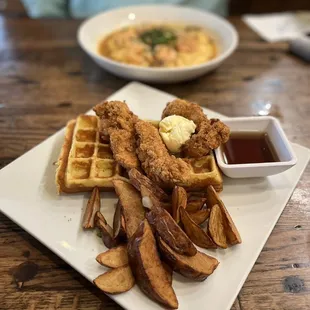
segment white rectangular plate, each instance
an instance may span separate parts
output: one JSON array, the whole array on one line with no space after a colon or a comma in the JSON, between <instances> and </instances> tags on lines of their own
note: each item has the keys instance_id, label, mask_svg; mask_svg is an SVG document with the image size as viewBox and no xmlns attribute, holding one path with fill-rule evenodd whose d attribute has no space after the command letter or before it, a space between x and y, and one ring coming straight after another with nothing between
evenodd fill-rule
<instances>
[{"instance_id":1,"label":"white rectangular plate","mask_svg":"<svg viewBox=\"0 0 310 310\"><path fill-rule=\"evenodd\" d=\"M53 251L90 281L106 270L95 261L96 255L106 249L94 232L86 232L81 229L81 217L87 201L89 194L62 195L58 197L54 182L55 168L53 164L57 159L63 140L64 131L61 130L39 145L0 171L0 210L18 224ZM222 310L230 308L292 193L308 162L310 155L310 150L298 145L294 144L293 148L298 159L297 165L284 173L266 178L248 179L224 179L224 189L221 196L237 226L243 239L243 243L226 250L203 251L218 258L220 264L212 276L203 282L192 282L174 273L173 285L179 301L179 309L211 309ZM168 94L138 83L130 83L110 97L109 100L126 100L133 112L143 119L159 119L165 104L175 97ZM127 293L111 296L115 301L127 309L158 309L162 308L149 299L136 286ZM104 193L102 200L102 212L111 223L114 211L115 195L111 193ZM225 117L206 109L205 112L211 117Z\"/></svg>"}]
</instances>

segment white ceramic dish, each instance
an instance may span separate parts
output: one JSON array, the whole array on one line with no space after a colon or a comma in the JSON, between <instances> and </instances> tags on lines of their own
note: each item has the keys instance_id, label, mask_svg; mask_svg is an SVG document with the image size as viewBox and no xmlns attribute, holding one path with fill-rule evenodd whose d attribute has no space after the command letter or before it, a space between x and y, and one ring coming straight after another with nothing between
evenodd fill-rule
<instances>
[{"instance_id":1,"label":"white ceramic dish","mask_svg":"<svg viewBox=\"0 0 310 310\"><path fill-rule=\"evenodd\" d=\"M276 118L268 116L262 117L244 117L225 119L225 123L230 127L231 132L240 132L244 131L261 132L266 132L268 135L275 149L280 161L276 162L245 164L228 164L226 163L222 152L220 148L216 149L215 152L218 164L223 173L229 177L234 178L241 178L264 177L280 173L296 165L297 159L291 146L279 122Z\"/></svg>"},{"instance_id":2,"label":"white ceramic dish","mask_svg":"<svg viewBox=\"0 0 310 310\"><path fill-rule=\"evenodd\" d=\"M165 83L178 82L192 79L211 71L218 67L225 59L231 55L236 48L238 43L238 36L236 31L232 25L224 19L210 12L185 7L166 5L142 5L140 6L130 6L101 13L83 22L78 31L77 37L79 43L85 52L101 67L114 74L128 79L145 81L150 82ZM148 68L119 63L98 54L98 43L104 36L117 29L124 26L142 23L150 23L154 22L162 22L192 24L206 28L215 40L219 48L219 55L214 59L206 63L189 67L171 68Z\"/></svg>"},{"instance_id":3,"label":"white ceramic dish","mask_svg":"<svg viewBox=\"0 0 310 310\"><path fill-rule=\"evenodd\" d=\"M64 130L61 130L39 145L0 171L0 210L19 225L48 247L90 281L106 270L95 261L96 255L106 249L94 231L85 232L81 228L81 219L89 194L57 195L54 182L55 168L53 162L57 159L64 137ZM280 174L265 178L241 179L234 179L224 178L224 189L221 196L239 230L243 240L243 244L224 250L201 250L216 257L220 262L219 268L206 281L197 283L190 281L174 273L173 285L180 304L179 309L229 310L231 306L292 193L310 157L310 150L294 143L293 147L299 162L291 169ZM132 110L142 118L158 120L165 105L173 96L137 83L131 83L112 95L109 99L126 100ZM130 310L163 309L147 297L135 286L128 293L110 296L123 307ZM102 212L111 224L114 211L114 205L117 200L114 194L104 193L102 199ZM223 116L209 110L204 110L209 116L221 118Z\"/></svg>"}]
</instances>

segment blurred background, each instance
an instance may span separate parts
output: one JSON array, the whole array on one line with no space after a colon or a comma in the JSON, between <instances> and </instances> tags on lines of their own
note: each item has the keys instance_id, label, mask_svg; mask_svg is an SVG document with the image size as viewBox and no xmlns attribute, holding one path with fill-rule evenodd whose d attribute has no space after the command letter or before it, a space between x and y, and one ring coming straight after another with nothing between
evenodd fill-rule
<instances>
[{"instance_id":1,"label":"blurred background","mask_svg":"<svg viewBox=\"0 0 310 310\"><path fill-rule=\"evenodd\" d=\"M71 17L81 18L86 17L104 9L132 4L163 3L175 3L198 7L208 9L222 15L239 15L247 13L263 13L278 12L300 10L310 10L310 0L229 0L210 0L206 1L202 0L171 0L167 1L155 0L136 1L138 0L104 0L100 1L96 0L0 0L0 14L10 16L54 17L73 18Z\"/></svg>"}]
</instances>

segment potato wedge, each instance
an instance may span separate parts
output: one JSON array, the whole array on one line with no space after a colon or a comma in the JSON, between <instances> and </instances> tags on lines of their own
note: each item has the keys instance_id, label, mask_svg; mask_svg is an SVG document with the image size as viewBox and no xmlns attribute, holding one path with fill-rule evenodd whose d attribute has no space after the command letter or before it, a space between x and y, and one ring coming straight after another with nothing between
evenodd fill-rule
<instances>
[{"instance_id":1,"label":"potato wedge","mask_svg":"<svg viewBox=\"0 0 310 310\"><path fill-rule=\"evenodd\" d=\"M179 186L175 186L172 193L172 216L174 220L178 223L179 223L180 219L180 213L179 209L182 208L184 208L185 210L187 203L187 194L184 188Z\"/></svg>"},{"instance_id":2,"label":"potato wedge","mask_svg":"<svg viewBox=\"0 0 310 310\"><path fill-rule=\"evenodd\" d=\"M203 209L192 213L188 213L191 219L198 225L202 224L203 223L209 218L210 214L210 209Z\"/></svg>"},{"instance_id":3,"label":"potato wedge","mask_svg":"<svg viewBox=\"0 0 310 310\"><path fill-rule=\"evenodd\" d=\"M220 208L217 204L216 204L212 207L210 216L208 229L211 237L215 244L222 248L227 248L228 244L227 243L225 231L224 222L222 212Z\"/></svg>"},{"instance_id":4,"label":"potato wedge","mask_svg":"<svg viewBox=\"0 0 310 310\"><path fill-rule=\"evenodd\" d=\"M156 205L157 207L161 207L168 211L171 215L172 209L171 203L167 202L163 202L158 199L149 188L144 186L145 185L141 185L140 188L140 190L142 198L142 203L144 207L150 210L151 208L152 210L153 205Z\"/></svg>"},{"instance_id":5,"label":"potato wedge","mask_svg":"<svg viewBox=\"0 0 310 310\"><path fill-rule=\"evenodd\" d=\"M153 193L149 188L143 185L140 186L140 191L142 198L142 203L144 207L150 210L152 209L155 204L158 208L159 207L161 206L161 202Z\"/></svg>"},{"instance_id":6,"label":"potato wedge","mask_svg":"<svg viewBox=\"0 0 310 310\"><path fill-rule=\"evenodd\" d=\"M119 197L122 208L122 213L124 217L125 221L126 230L127 238L129 238L134 234L138 227L141 222L144 218L144 210L140 193L130 184L124 181L120 180L113 180L113 184L116 192Z\"/></svg>"},{"instance_id":7,"label":"potato wedge","mask_svg":"<svg viewBox=\"0 0 310 310\"><path fill-rule=\"evenodd\" d=\"M187 193L188 201L195 200L199 198L206 198L207 196L207 192L205 191L200 191L196 192L189 192Z\"/></svg>"},{"instance_id":8,"label":"potato wedge","mask_svg":"<svg viewBox=\"0 0 310 310\"><path fill-rule=\"evenodd\" d=\"M103 215L100 211L97 211L95 217L95 224L97 228L101 231L101 235L103 242L107 248L112 248L118 245L120 242L119 238L114 238L113 235L113 230L109 224L108 224Z\"/></svg>"},{"instance_id":9,"label":"potato wedge","mask_svg":"<svg viewBox=\"0 0 310 310\"><path fill-rule=\"evenodd\" d=\"M175 309L178 308L178 302L174 291L167 276L167 274L160 260L158 251L157 250L156 241L151 228L147 220L144 220L139 226L137 230L128 243L128 255L131 268L137 283L142 291L149 297L167 307Z\"/></svg>"},{"instance_id":10,"label":"potato wedge","mask_svg":"<svg viewBox=\"0 0 310 310\"><path fill-rule=\"evenodd\" d=\"M162 264L166 272L167 277L170 284L171 285L172 285L173 275L173 271L171 267L166 263L163 261L161 261Z\"/></svg>"},{"instance_id":11,"label":"potato wedge","mask_svg":"<svg viewBox=\"0 0 310 310\"><path fill-rule=\"evenodd\" d=\"M95 215L97 211L100 211L101 202L100 201L100 193L98 187L94 187L94 188L88 201L83 218L83 225L82 225L84 229L94 228L95 226Z\"/></svg>"},{"instance_id":12,"label":"potato wedge","mask_svg":"<svg viewBox=\"0 0 310 310\"><path fill-rule=\"evenodd\" d=\"M161 207L153 206L152 210L149 211L146 215L147 220L155 232L173 249L178 253L181 254L192 256L196 254L197 250L196 248L190 239L184 232L167 211Z\"/></svg>"},{"instance_id":13,"label":"potato wedge","mask_svg":"<svg viewBox=\"0 0 310 310\"><path fill-rule=\"evenodd\" d=\"M234 245L240 243L242 243L242 240L237 228L236 227L230 215L223 202L220 198L218 194L211 185L207 189L208 197L207 201L212 206L216 204L219 206L222 212L224 220L225 230L227 241L229 245Z\"/></svg>"},{"instance_id":14,"label":"potato wedge","mask_svg":"<svg viewBox=\"0 0 310 310\"><path fill-rule=\"evenodd\" d=\"M181 255L172 250L160 237L158 243L160 251L164 259L170 266L173 270L181 274L186 277L194 280L201 281L205 280L208 276L212 274L217 267L219 263L217 259L198 251L195 256L189 256Z\"/></svg>"},{"instance_id":15,"label":"potato wedge","mask_svg":"<svg viewBox=\"0 0 310 310\"><path fill-rule=\"evenodd\" d=\"M198 198L198 199L190 201L187 202L187 204L186 208L187 212L195 212L201 210L206 201L206 198Z\"/></svg>"},{"instance_id":16,"label":"potato wedge","mask_svg":"<svg viewBox=\"0 0 310 310\"><path fill-rule=\"evenodd\" d=\"M127 236L126 226L125 219L123 215L121 215L121 230L124 231L125 235Z\"/></svg>"},{"instance_id":17,"label":"potato wedge","mask_svg":"<svg viewBox=\"0 0 310 310\"><path fill-rule=\"evenodd\" d=\"M118 202L115 209L113 220L113 237L116 238L118 237L122 239L126 238L126 233L122 224L122 215L121 213L122 207L120 203L120 201L118 201Z\"/></svg>"},{"instance_id":18,"label":"potato wedge","mask_svg":"<svg viewBox=\"0 0 310 310\"><path fill-rule=\"evenodd\" d=\"M192 242L201 247L206 248L216 248L216 245L207 233L198 225L192 220L190 216L186 211L185 209L181 208L180 207L180 211L181 221L184 227L185 232Z\"/></svg>"},{"instance_id":19,"label":"potato wedge","mask_svg":"<svg viewBox=\"0 0 310 310\"><path fill-rule=\"evenodd\" d=\"M129 264L128 260L127 247L126 245L121 245L104 252L97 255L96 259L98 263L104 266L112 268L117 268L125 266Z\"/></svg>"},{"instance_id":20,"label":"potato wedge","mask_svg":"<svg viewBox=\"0 0 310 310\"><path fill-rule=\"evenodd\" d=\"M131 183L138 191L141 191L141 185L142 185L152 191L155 197L160 201L169 201L169 196L155 183L146 176L136 169L131 169L128 173Z\"/></svg>"},{"instance_id":21,"label":"potato wedge","mask_svg":"<svg viewBox=\"0 0 310 310\"><path fill-rule=\"evenodd\" d=\"M132 274L131 270L129 266L124 266L114 269L113 269L99 276L93 281L96 286L101 290L106 293L111 294L117 294L125 292L129 290L134 286L135 282L135 280Z\"/></svg>"}]
</instances>

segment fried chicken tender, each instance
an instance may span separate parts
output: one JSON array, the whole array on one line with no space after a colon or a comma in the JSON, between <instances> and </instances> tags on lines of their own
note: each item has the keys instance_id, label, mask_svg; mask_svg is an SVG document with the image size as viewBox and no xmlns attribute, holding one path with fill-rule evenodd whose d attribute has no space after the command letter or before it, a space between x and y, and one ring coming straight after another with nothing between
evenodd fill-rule
<instances>
[{"instance_id":1,"label":"fried chicken tender","mask_svg":"<svg viewBox=\"0 0 310 310\"><path fill-rule=\"evenodd\" d=\"M126 103L119 101L109 101L98 104L94 107L94 111L100 119L100 128L102 137L105 138L109 135L111 149L115 160L121 164L125 169L138 168L140 165L136 152L135 130L134 126L138 118L137 116L130 111Z\"/></svg>"},{"instance_id":2,"label":"fried chicken tender","mask_svg":"<svg viewBox=\"0 0 310 310\"><path fill-rule=\"evenodd\" d=\"M162 119L168 116L173 115L177 115L182 116L190 120L194 121L197 127L196 130L198 131L200 128L201 123L203 123L207 118L202 109L199 105L182 99L176 99L171 102L169 102L164 110L163 109L162 115Z\"/></svg>"},{"instance_id":3,"label":"fried chicken tender","mask_svg":"<svg viewBox=\"0 0 310 310\"><path fill-rule=\"evenodd\" d=\"M110 134L110 145L113 155L114 159L121 164L124 168L128 169L137 168L141 165L136 154L136 142L135 135L130 132L123 129L113 129Z\"/></svg>"},{"instance_id":4,"label":"fried chicken tender","mask_svg":"<svg viewBox=\"0 0 310 310\"><path fill-rule=\"evenodd\" d=\"M114 129L123 129L130 132L134 132L134 125L138 118L134 113L130 111L126 103L121 101L107 101L96 105L93 110L94 110L97 116L101 119L103 132L105 134L109 134L109 130Z\"/></svg>"},{"instance_id":5,"label":"fried chicken tender","mask_svg":"<svg viewBox=\"0 0 310 310\"><path fill-rule=\"evenodd\" d=\"M224 124L224 123L217 119L213 119L209 120L203 112L202 108L197 104L186 101L186 100L177 99L167 104L167 105L163 112L162 117L163 118L170 115L179 115L191 120L194 121L197 127L196 129L196 133L183 145L182 150L184 156L192 158L198 158L209 154L210 150L217 148L223 143L227 142L229 138L230 132L229 127Z\"/></svg>"},{"instance_id":6,"label":"fried chicken tender","mask_svg":"<svg viewBox=\"0 0 310 310\"><path fill-rule=\"evenodd\" d=\"M210 151L210 150L218 148L221 144L227 142L229 138L230 133L230 129L223 123L217 119L212 119L207 121L206 121L201 124L200 129L197 134L195 134L182 146L182 150L184 154L188 157L193 158L198 158L207 155Z\"/></svg>"},{"instance_id":7,"label":"fried chicken tender","mask_svg":"<svg viewBox=\"0 0 310 310\"><path fill-rule=\"evenodd\" d=\"M138 157L142 164L142 167L150 179L156 182L160 186L164 188L173 188L174 185L178 183L185 183L187 177L191 172L190 165L181 159L169 154L169 153L159 134L158 130L151 124L145 121L140 120L136 122L135 127L138 139L137 140L138 147L137 150Z\"/></svg>"}]
</instances>

